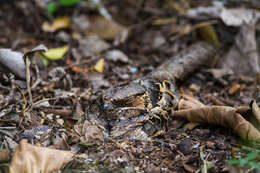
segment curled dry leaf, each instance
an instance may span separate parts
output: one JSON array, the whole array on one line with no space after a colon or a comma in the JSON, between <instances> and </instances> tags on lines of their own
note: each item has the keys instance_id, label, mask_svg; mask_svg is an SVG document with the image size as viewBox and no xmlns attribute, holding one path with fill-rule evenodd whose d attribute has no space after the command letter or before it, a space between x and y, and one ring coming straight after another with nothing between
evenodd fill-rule
<instances>
[{"instance_id":1,"label":"curled dry leaf","mask_svg":"<svg viewBox=\"0 0 260 173\"><path fill-rule=\"evenodd\" d=\"M19 144L16 149L9 168L10 169L10 173L25 173L23 172L32 173L38 173L40 172L45 173L56 172L60 169L72 158L74 154L72 152L53 149L41 147L37 147L27 143L27 142L24 138Z\"/></svg>"},{"instance_id":2,"label":"curled dry leaf","mask_svg":"<svg viewBox=\"0 0 260 173\"><path fill-rule=\"evenodd\" d=\"M204 104L197 99L190 95L183 93L181 93L181 96L184 98L180 100L178 104L178 108L179 110L184 109L195 108L199 108L205 106L205 104Z\"/></svg>"},{"instance_id":3,"label":"curled dry leaf","mask_svg":"<svg viewBox=\"0 0 260 173\"><path fill-rule=\"evenodd\" d=\"M181 99L178 104L178 110L188 109L193 108L199 108L204 106L206 105L198 104L198 102L195 102L191 100L189 100Z\"/></svg>"},{"instance_id":4,"label":"curled dry leaf","mask_svg":"<svg viewBox=\"0 0 260 173\"><path fill-rule=\"evenodd\" d=\"M260 125L260 109L256 103L256 102L257 101L253 100L250 105L252 110L252 112L254 116L257 120L257 121Z\"/></svg>"},{"instance_id":5,"label":"curled dry leaf","mask_svg":"<svg viewBox=\"0 0 260 173\"><path fill-rule=\"evenodd\" d=\"M226 106L203 106L205 107L190 109L174 111L174 116L177 118L183 118L188 120L188 121L200 123L204 123L220 125L225 127L232 128L236 134L238 134L242 139L252 141L259 141L260 143L260 133L251 123L246 120L238 113L236 108L234 108Z\"/></svg>"}]
</instances>

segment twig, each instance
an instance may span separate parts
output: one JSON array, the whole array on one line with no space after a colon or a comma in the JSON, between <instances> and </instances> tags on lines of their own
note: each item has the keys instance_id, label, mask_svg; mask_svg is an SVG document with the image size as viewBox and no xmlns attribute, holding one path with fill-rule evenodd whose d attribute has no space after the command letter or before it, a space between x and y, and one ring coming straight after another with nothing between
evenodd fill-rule
<instances>
[{"instance_id":1,"label":"twig","mask_svg":"<svg viewBox=\"0 0 260 173\"><path fill-rule=\"evenodd\" d=\"M30 72L30 62L28 54L25 58L26 60L26 81L27 89L29 96L29 100L31 104L32 102L32 96L30 82L30 77L31 79Z\"/></svg>"},{"instance_id":2,"label":"twig","mask_svg":"<svg viewBox=\"0 0 260 173\"><path fill-rule=\"evenodd\" d=\"M33 90L38 86L41 81L41 78L39 72L38 66L35 64L36 78L37 78L36 81L31 88Z\"/></svg>"},{"instance_id":3,"label":"twig","mask_svg":"<svg viewBox=\"0 0 260 173\"><path fill-rule=\"evenodd\" d=\"M72 68L76 66L78 66L82 65L86 63L90 63L99 57L92 57L94 58L84 60L80 62L74 63L68 65L63 67L65 71L66 70Z\"/></svg>"},{"instance_id":4,"label":"twig","mask_svg":"<svg viewBox=\"0 0 260 173\"><path fill-rule=\"evenodd\" d=\"M0 84L0 89L9 90L7 91L11 90L9 88L4 86Z\"/></svg>"}]
</instances>

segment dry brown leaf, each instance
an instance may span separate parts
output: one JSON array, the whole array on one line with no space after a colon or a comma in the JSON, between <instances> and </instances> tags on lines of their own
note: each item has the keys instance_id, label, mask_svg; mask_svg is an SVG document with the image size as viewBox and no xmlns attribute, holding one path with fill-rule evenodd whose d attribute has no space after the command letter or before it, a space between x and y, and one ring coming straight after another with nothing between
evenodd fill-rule
<instances>
[{"instance_id":1,"label":"dry brown leaf","mask_svg":"<svg viewBox=\"0 0 260 173\"><path fill-rule=\"evenodd\" d=\"M183 118L188 120L188 121L200 123L204 123L220 125L225 127L232 128L236 134L238 134L242 139L252 141L259 141L260 143L260 133L251 123L244 119L241 115L237 113L237 109L231 107L225 106L204 106L204 107L192 109L180 110L174 112L174 116L177 118Z\"/></svg>"},{"instance_id":2,"label":"dry brown leaf","mask_svg":"<svg viewBox=\"0 0 260 173\"><path fill-rule=\"evenodd\" d=\"M183 163L183 166L186 171L194 173L195 171L196 173L196 169L192 166L185 163Z\"/></svg>"},{"instance_id":3,"label":"dry brown leaf","mask_svg":"<svg viewBox=\"0 0 260 173\"><path fill-rule=\"evenodd\" d=\"M97 126L92 124L88 121L86 120L83 125L82 130L82 135L84 135L86 141L88 141L88 142L93 140L97 140L104 141L104 138L102 132Z\"/></svg>"},{"instance_id":4,"label":"dry brown leaf","mask_svg":"<svg viewBox=\"0 0 260 173\"><path fill-rule=\"evenodd\" d=\"M232 95L233 94L237 92L240 88L240 84L234 84L229 88L228 93Z\"/></svg>"},{"instance_id":5,"label":"dry brown leaf","mask_svg":"<svg viewBox=\"0 0 260 173\"><path fill-rule=\"evenodd\" d=\"M259 57L257 49L257 44L255 34L255 25L253 24L247 24L243 22L239 32L236 36L234 42L234 44L223 58L219 59L219 65L221 68L225 68L233 70L236 75L240 74L248 76L254 76L258 73L260 72L259 63L258 57Z\"/></svg>"},{"instance_id":6,"label":"dry brown leaf","mask_svg":"<svg viewBox=\"0 0 260 173\"><path fill-rule=\"evenodd\" d=\"M192 122L188 122L190 123L185 124L183 128L185 128L189 130L193 130L196 126L200 125L200 123Z\"/></svg>"},{"instance_id":7,"label":"dry brown leaf","mask_svg":"<svg viewBox=\"0 0 260 173\"><path fill-rule=\"evenodd\" d=\"M7 150L0 150L0 163L5 162L10 160L10 152Z\"/></svg>"},{"instance_id":8,"label":"dry brown leaf","mask_svg":"<svg viewBox=\"0 0 260 173\"><path fill-rule=\"evenodd\" d=\"M258 123L260 123L260 109L256 103L255 99L253 102L252 100L251 106L252 112L254 116L257 120Z\"/></svg>"},{"instance_id":9,"label":"dry brown leaf","mask_svg":"<svg viewBox=\"0 0 260 173\"><path fill-rule=\"evenodd\" d=\"M40 173L38 172L45 173L56 172L62 168L73 156L74 155L72 152L53 149L42 147L33 146L33 145L27 143L27 140L24 139L20 141L20 142L16 149L9 168L10 172L11 173Z\"/></svg>"},{"instance_id":10,"label":"dry brown leaf","mask_svg":"<svg viewBox=\"0 0 260 173\"><path fill-rule=\"evenodd\" d=\"M179 110L183 109L198 108L205 106L205 105L195 98L191 96L187 95L184 96L185 99L181 99L179 102L178 107Z\"/></svg>"},{"instance_id":11,"label":"dry brown leaf","mask_svg":"<svg viewBox=\"0 0 260 173\"><path fill-rule=\"evenodd\" d=\"M61 17L54 19L53 23L51 24L48 22L44 22L42 25L42 30L46 32L54 32L58 30L63 29L70 27L71 21L69 17L65 16L63 17Z\"/></svg>"},{"instance_id":12,"label":"dry brown leaf","mask_svg":"<svg viewBox=\"0 0 260 173\"><path fill-rule=\"evenodd\" d=\"M91 24L90 26L85 32L86 35L97 35L102 38L105 39L113 39L120 33L125 29L126 29L124 26L119 24L112 20L109 20L102 16L94 15L89 17L89 20Z\"/></svg>"},{"instance_id":13,"label":"dry brown leaf","mask_svg":"<svg viewBox=\"0 0 260 173\"><path fill-rule=\"evenodd\" d=\"M186 94L182 93L181 96L185 99L189 101L193 102L199 106L205 106L205 104L204 104L197 99L191 95Z\"/></svg>"}]
</instances>

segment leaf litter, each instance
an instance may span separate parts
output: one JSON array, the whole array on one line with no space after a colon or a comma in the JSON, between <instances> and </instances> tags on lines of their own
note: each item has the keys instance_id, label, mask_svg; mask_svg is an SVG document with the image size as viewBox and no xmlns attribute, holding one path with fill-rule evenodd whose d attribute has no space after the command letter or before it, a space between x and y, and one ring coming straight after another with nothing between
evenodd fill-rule
<instances>
[{"instance_id":1,"label":"leaf litter","mask_svg":"<svg viewBox=\"0 0 260 173\"><path fill-rule=\"evenodd\" d=\"M57 170L68 160L61 156L66 153L70 159L73 154L65 150L70 150L76 153L72 160L62 171L69 172L73 170L85 170L89 172L101 172L105 170L115 172L194 172L198 171L221 172L227 168L225 160L232 157L232 149L238 135L244 139L259 140L258 128L249 121L249 116L253 114L257 120L259 99L259 89L253 75L258 72L256 59L257 53L248 48L256 47L255 39L248 39L248 32L250 37L255 38L255 29L250 30L245 24L240 24L233 28L228 27L230 23L211 22L211 18L190 17L180 18L177 14L189 13L189 3L195 6L193 2L157 5L155 1L148 1L142 5L126 1L127 6L122 5L120 9L116 1L106 6L113 17L110 21L99 15L90 20L92 15L87 15L81 21L88 20L89 23L103 23L101 29L85 30L89 25L79 26L79 22L74 20L80 15L85 15L82 11L75 13L71 20L71 24L57 29L67 34L66 43L71 49L67 52L65 58L61 53L57 61L51 61L45 66L30 54L30 64L22 56L23 72L15 72L16 68L1 64L9 71L0 72L0 98L4 98L0 102L1 118L0 145L7 150L16 150L12 158L10 169L17 168L16 161L22 163L22 167L27 165L26 170L33 169L39 171ZM136 127L134 123L143 121L142 117L131 117L140 113L140 109L122 109L120 113L128 115L108 122L92 113L99 109L102 104L100 97L105 90L110 87L125 85L150 73L154 76L160 76L155 69L166 60L182 50L184 55L187 47L199 40L203 40L218 47L217 56L232 55L231 51L245 52L234 57L242 59L235 62L246 62L241 65L246 69L227 66L228 72L220 67L218 72L214 69L202 70L187 76L183 81L180 68L177 84L180 96L186 100L181 99L178 108L167 121L168 125L165 129L157 131L153 137L147 135L140 127L133 135L139 134L143 136L143 140L136 140L135 136L131 138L113 139L112 135L116 136L129 127ZM15 33L15 29L11 27L10 23L20 28L22 34L8 38L3 35L0 43L2 47L8 47L23 52L42 42L51 49L63 46L62 39L56 40L54 29L50 35L36 31L47 18L42 18L43 12L30 13L20 5L17 11L10 10L11 6L8 2L3 7L3 12L12 11L12 14L24 16L13 20L5 19L0 25L9 33ZM132 96L117 103L128 106L132 105L143 105L141 97L131 103ZM190 131L185 128L186 120L200 123L190 126ZM217 12L213 19L224 20L224 16ZM158 83L151 91L165 90ZM239 73L251 76L250 80L245 80ZM47 160L54 164L55 168L49 163L45 165L40 159ZM19 157L25 155L18 148L25 148L27 157ZM112 28L111 32L102 32L104 27ZM248 69L247 63L251 64L250 69L256 69L253 74ZM22 17L27 17L25 25L21 25ZM170 15L175 17L167 21L162 21ZM120 125L117 131L113 131L113 125ZM7 160L10 160L8 152L3 152ZM211 59L211 68L215 63L216 59ZM22 138L27 138L32 145L25 142ZM38 27L32 24L36 21L40 22ZM162 96L168 99L167 90ZM175 116L180 116L185 119L175 119ZM28 6L33 7L31 2L26 2ZM158 18L155 26L153 17ZM118 36L127 33L123 39ZM150 128L151 124L146 124L145 128ZM61 16L68 15L65 10ZM225 130L217 125L226 126ZM23 158L31 158L24 162ZM169 83L163 83L168 88ZM150 97L156 99L156 94ZM26 41L19 41L20 37ZM243 42L247 46L239 45ZM250 100L257 100L250 104ZM204 6L198 3L197 7ZM9 75L11 71L15 76ZM210 106L217 104L223 106ZM92 27L100 25L90 25ZM89 36L94 34L98 36ZM23 77L19 76L24 73Z\"/></svg>"}]
</instances>

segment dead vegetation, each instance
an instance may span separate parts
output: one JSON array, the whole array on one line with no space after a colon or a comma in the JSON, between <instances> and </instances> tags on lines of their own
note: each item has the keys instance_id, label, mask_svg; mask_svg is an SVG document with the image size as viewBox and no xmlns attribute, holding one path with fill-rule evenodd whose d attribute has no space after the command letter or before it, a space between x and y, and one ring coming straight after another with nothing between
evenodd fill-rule
<instances>
[{"instance_id":1,"label":"dead vegetation","mask_svg":"<svg viewBox=\"0 0 260 173\"><path fill-rule=\"evenodd\" d=\"M210 172L258 171L258 157L246 161L243 168L229 164L225 161L232 158L243 159L246 152L258 152L260 136L259 129L259 62L258 58L260 5L254 2L234 1L227 2L217 1L157 1L143 0L105 1L101 2L88 0L68 6L64 5L62 1L50 1L48 5L44 0L3 2L0 8L0 25L2 29L0 43L0 169L4 172L54 172L58 170L65 172ZM50 2L56 3L58 9L53 9L49 6Z\"/></svg>"}]
</instances>

